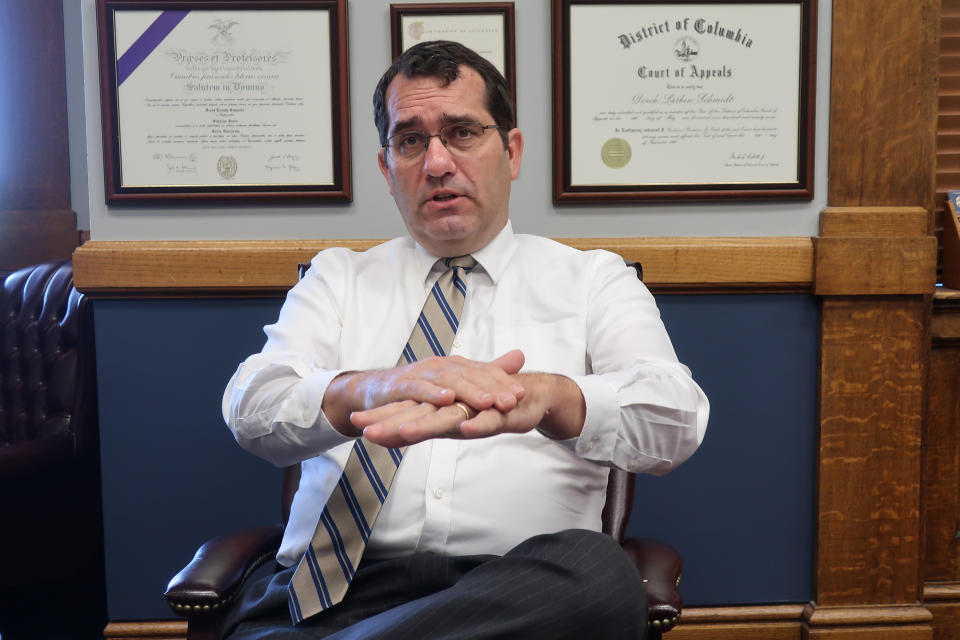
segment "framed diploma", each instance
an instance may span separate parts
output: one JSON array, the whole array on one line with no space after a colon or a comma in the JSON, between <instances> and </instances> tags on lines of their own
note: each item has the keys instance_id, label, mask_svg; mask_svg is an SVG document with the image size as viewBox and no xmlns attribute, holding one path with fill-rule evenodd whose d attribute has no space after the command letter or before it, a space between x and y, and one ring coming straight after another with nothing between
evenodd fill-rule
<instances>
[{"instance_id":1,"label":"framed diploma","mask_svg":"<svg viewBox=\"0 0 960 640\"><path fill-rule=\"evenodd\" d=\"M467 46L486 58L503 74L508 84L516 109L516 86L514 24L514 2L467 2L456 3L391 4L391 21L392 53L394 60L408 48L423 41L436 40L451 40Z\"/></svg>"},{"instance_id":2,"label":"framed diploma","mask_svg":"<svg viewBox=\"0 0 960 640\"><path fill-rule=\"evenodd\" d=\"M199 202L298 201L347 201L351 200L346 0L97 0L104 146L105 195L109 204L142 203L168 199Z\"/></svg>"},{"instance_id":3,"label":"framed diploma","mask_svg":"<svg viewBox=\"0 0 960 640\"><path fill-rule=\"evenodd\" d=\"M553 0L554 148L554 203L624 202L650 200L763 199L812 199L813 189L816 0L658 1L623 1Z\"/></svg>"}]
</instances>

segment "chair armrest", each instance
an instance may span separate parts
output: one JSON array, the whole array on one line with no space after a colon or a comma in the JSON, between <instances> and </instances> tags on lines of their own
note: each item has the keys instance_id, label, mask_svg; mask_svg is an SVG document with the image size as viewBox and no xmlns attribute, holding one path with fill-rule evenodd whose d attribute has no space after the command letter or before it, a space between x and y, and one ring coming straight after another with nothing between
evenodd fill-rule
<instances>
[{"instance_id":1,"label":"chair armrest","mask_svg":"<svg viewBox=\"0 0 960 640\"><path fill-rule=\"evenodd\" d=\"M678 588L682 571L682 559L678 552L670 546L653 540L640 538L626 538L622 544L624 550L632 560L643 578L647 593L650 624L650 628L662 632L668 631L678 623L682 607L682 599Z\"/></svg>"},{"instance_id":2,"label":"chair armrest","mask_svg":"<svg viewBox=\"0 0 960 640\"><path fill-rule=\"evenodd\" d=\"M170 580L164 596L172 609L178 615L187 617L200 613L214 612L233 598L250 574L274 557L279 548L283 532L282 525L241 530L211 539L200 547L191 562Z\"/></svg>"}]
</instances>

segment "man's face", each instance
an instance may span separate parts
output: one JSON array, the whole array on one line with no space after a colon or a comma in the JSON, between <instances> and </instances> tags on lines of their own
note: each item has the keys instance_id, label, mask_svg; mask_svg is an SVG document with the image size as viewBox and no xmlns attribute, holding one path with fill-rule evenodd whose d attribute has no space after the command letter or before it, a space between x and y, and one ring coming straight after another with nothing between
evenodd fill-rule
<instances>
[{"instance_id":1,"label":"man's face","mask_svg":"<svg viewBox=\"0 0 960 640\"><path fill-rule=\"evenodd\" d=\"M464 255L480 249L492 240L507 222L511 181L518 176L523 145L522 135L518 129L510 130L506 149L497 129L485 131L478 147L467 152L457 152L446 148L438 138L431 138L426 152L411 161L392 157L390 149L380 149L379 163L408 231L414 239L434 255L445 257ZM444 87L439 79L431 77L408 78L400 74L392 80L385 94L390 126L388 137L404 131L416 130L435 135L442 126L455 122L474 121L484 125L494 124L494 119L485 106L485 85L480 75L472 68L460 66L460 75L455 81Z\"/></svg>"}]
</instances>

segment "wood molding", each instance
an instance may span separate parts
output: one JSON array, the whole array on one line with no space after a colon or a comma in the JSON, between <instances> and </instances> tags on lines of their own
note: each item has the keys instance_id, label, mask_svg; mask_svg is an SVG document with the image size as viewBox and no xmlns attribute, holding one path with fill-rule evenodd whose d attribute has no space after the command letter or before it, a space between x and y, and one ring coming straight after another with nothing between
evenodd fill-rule
<instances>
[{"instance_id":1,"label":"wood molding","mask_svg":"<svg viewBox=\"0 0 960 640\"><path fill-rule=\"evenodd\" d=\"M782 605L731 606L727 607L699 607L684 609L680 624L664 636L670 640L800 640L804 604ZM111 622L104 631L104 640L186 640L187 621L167 621Z\"/></svg>"},{"instance_id":2,"label":"wood molding","mask_svg":"<svg viewBox=\"0 0 960 640\"><path fill-rule=\"evenodd\" d=\"M892 606L863 606L829 607L816 606L812 602L804 609L803 616L804 621L811 627L824 626L834 627L839 626L867 626L871 627L891 625L906 625L922 623L929 623L932 618L930 612L918 603L910 605Z\"/></svg>"},{"instance_id":3,"label":"wood molding","mask_svg":"<svg viewBox=\"0 0 960 640\"><path fill-rule=\"evenodd\" d=\"M960 582L956 581L929 581L924 584L923 593L923 599L925 603L934 602L952 602L960 605Z\"/></svg>"},{"instance_id":4,"label":"wood molding","mask_svg":"<svg viewBox=\"0 0 960 640\"><path fill-rule=\"evenodd\" d=\"M74 252L74 278L78 289L95 296L138 295L158 296L221 295L281 295L296 282L296 263L307 261L320 250L337 245L363 251L383 240L194 241L139 242L135 241L89 241ZM813 242L808 237L772 237L768 238L562 238L558 241L580 249L606 249L643 264L645 282L657 292L809 291L813 283Z\"/></svg>"},{"instance_id":5,"label":"wood molding","mask_svg":"<svg viewBox=\"0 0 960 640\"><path fill-rule=\"evenodd\" d=\"M187 621L172 620L154 621L139 621L111 622L105 627L103 635L105 640L139 640L143 639L156 640L185 640L187 632Z\"/></svg>"},{"instance_id":6,"label":"wood molding","mask_svg":"<svg viewBox=\"0 0 960 640\"><path fill-rule=\"evenodd\" d=\"M815 294L825 296L860 295L933 294L936 284L937 240L932 236L918 237L824 237L815 239Z\"/></svg>"},{"instance_id":7,"label":"wood molding","mask_svg":"<svg viewBox=\"0 0 960 640\"><path fill-rule=\"evenodd\" d=\"M919 603L895 606L873 606L819 607L812 603L805 608L803 616L804 620L802 640L858 640L868 638L872 640L932 640L932 613Z\"/></svg>"},{"instance_id":8,"label":"wood molding","mask_svg":"<svg viewBox=\"0 0 960 640\"><path fill-rule=\"evenodd\" d=\"M946 344L960 344L960 309L955 310L948 312L942 312L935 308L931 321L931 336L934 343L939 345Z\"/></svg>"},{"instance_id":9,"label":"wood molding","mask_svg":"<svg viewBox=\"0 0 960 640\"><path fill-rule=\"evenodd\" d=\"M861 205L918 205L928 211L934 210L937 88L940 18L940 0L884 0L881 19L877 19L878 3L873 0L833 0L828 199L830 206Z\"/></svg>"},{"instance_id":10,"label":"wood molding","mask_svg":"<svg viewBox=\"0 0 960 640\"><path fill-rule=\"evenodd\" d=\"M818 609L808 604L785 604L717 607L697 607L684 609L680 624L665 636L670 640L800 640L807 637L830 637L853 638L872 638L898 639L929 638L929 624L933 616L921 606L889 607L849 607ZM104 640L182 640L186 639L187 621L141 621L137 622L111 622L104 631Z\"/></svg>"},{"instance_id":11,"label":"wood molding","mask_svg":"<svg viewBox=\"0 0 960 640\"><path fill-rule=\"evenodd\" d=\"M815 254L815 294L825 296L856 295L932 294L935 290L937 249L936 239L930 233L930 214L922 207L829 207L822 212L820 220L820 237L814 238Z\"/></svg>"},{"instance_id":12,"label":"wood molding","mask_svg":"<svg viewBox=\"0 0 960 640\"><path fill-rule=\"evenodd\" d=\"M931 216L923 207L886 207L850 207L826 207L820 218L820 235L826 237L842 236L847 237L886 237L923 236L932 235Z\"/></svg>"},{"instance_id":13,"label":"wood molding","mask_svg":"<svg viewBox=\"0 0 960 640\"><path fill-rule=\"evenodd\" d=\"M79 244L79 233L76 227L76 214L71 210L10 210L0 211L0 272L10 272L20 268L53 259L68 259Z\"/></svg>"},{"instance_id":14,"label":"wood molding","mask_svg":"<svg viewBox=\"0 0 960 640\"><path fill-rule=\"evenodd\" d=\"M933 615L934 640L954 640L956 636L956 630L960 628L960 582L953 581L949 582L928 582L924 584L923 595L924 603Z\"/></svg>"}]
</instances>

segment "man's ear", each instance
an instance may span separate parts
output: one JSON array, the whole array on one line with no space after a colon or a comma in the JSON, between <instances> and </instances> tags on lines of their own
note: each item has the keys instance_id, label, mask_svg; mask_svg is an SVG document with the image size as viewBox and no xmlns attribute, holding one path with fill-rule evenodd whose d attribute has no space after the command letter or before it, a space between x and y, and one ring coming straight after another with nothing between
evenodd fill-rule
<instances>
[{"instance_id":1,"label":"man's ear","mask_svg":"<svg viewBox=\"0 0 960 640\"><path fill-rule=\"evenodd\" d=\"M509 160L511 172L511 179L514 180L518 177L520 168L524 143L522 133L517 127L508 132L507 151L509 156Z\"/></svg>"},{"instance_id":2,"label":"man's ear","mask_svg":"<svg viewBox=\"0 0 960 640\"><path fill-rule=\"evenodd\" d=\"M381 148L378 154L378 161L380 169L383 175L386 180L388 185L388 190L392 196L392 186L389 174L389 170L387 166L387 160L385 154L387 149Z\"/></svg>"}]
</instances>

